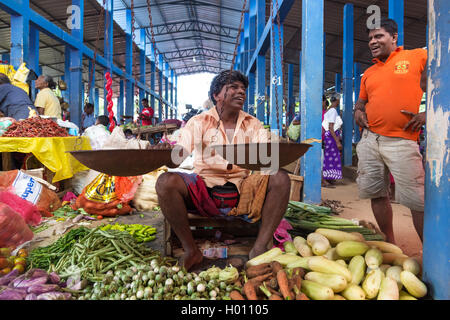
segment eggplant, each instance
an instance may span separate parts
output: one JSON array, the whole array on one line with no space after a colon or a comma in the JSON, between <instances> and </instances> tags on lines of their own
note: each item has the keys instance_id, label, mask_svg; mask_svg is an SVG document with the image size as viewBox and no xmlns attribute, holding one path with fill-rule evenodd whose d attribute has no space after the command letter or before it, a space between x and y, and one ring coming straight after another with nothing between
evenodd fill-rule
<instances>
[{"instance_id":1,"label":"eggplant","mask_svg":"<svg viewBox=\"0 0 450 320\"><path fill-rule=\"evenodd\" d=\"M49 275L49 279L51 283L56 284L58 284L59 283L61 279L59 275L55 272L51 272Z\"/></svg>"},{"instance_id":2,"label":"eggplant","mask_svg":"<svg viewBox=\"0 0 450 320\"><path fill-rule=\"evenodd\" d=\"M19 272L17 269L15 269L13 270L4 276L2 277L0 277L0 286L7 285L14 279L15 279Z\"/></svg>"},{"instance_id":3,"label":"eggplant","mask_svg":"<svg viewBox=\"0 0 450 320\"><path fill-rule=\"evenodd\" d=\"M59 288L60 287L56 284L36 284L27 288L27 292L30 293L40 294L48 292L57 291Z\"/></svg>"},{"instance_id":4,"label":"eggplant","mask_svg":"<svg viewBox=\"0 0 450 320\"><path fill-rule=\"evenodd\" d=\"M14 281L13 286L17 288L26 288L30 287L34 285L40 284L44 284L47 282L48 278L47 274L46 276L42 277L27 279L21 279L17 284L16 282L17 280Z\"/></svg>"},{"instance_id":5,"label":"eggplant","mask_svg":"<svg viewBox=\"0 0 450 320\"><path fill-rule=\"evenodd\" d=\"M37 295L34 293L29 293L25 298L25 300L37 300Z\"/></svg>"},{"instance_id":6,"label":"eggplant","mask_svg":"<svg viewBox=\"0 0 450 320\"><path fill-rule=\"evenodd\" d=\"M43 293L37 296L37 300L68 300L72 297L70 293L54 292L56 291L52 292Z\"/></svg>"},{"instance_id":7,"label":"eggplant","mask_svg":"<svg viewBox=\"0 0 450 320\"><path fill-rule=\"evenodd\" d=\"M15 288L19 284L26 279L26 274L22 274L18 276L12 281L8 284L8 287Z\"/></svg>"},{"instance_id":8,"label":"eggplant","mask_svg":"<svg viewBox=\"0 0 450 320\"><path fill-rule=\"evenodd\" d=\"M0 292L0 300L24 300L24 299L26 296L27 295L26 290L22 289L10 288L8 288Z\"/></svg>"},{"instance_id":9,"label":"eggplant","mask_svg":"<svg viewBox=\"0 0 450 320\"><path fill-rule=\"evenodd\" d=\"M35 268L37 269L31 269L30 272L30 276L26 278L37 278L41 277L48 276L47 270L39 269Z\"/></svg>"}]
</instances>

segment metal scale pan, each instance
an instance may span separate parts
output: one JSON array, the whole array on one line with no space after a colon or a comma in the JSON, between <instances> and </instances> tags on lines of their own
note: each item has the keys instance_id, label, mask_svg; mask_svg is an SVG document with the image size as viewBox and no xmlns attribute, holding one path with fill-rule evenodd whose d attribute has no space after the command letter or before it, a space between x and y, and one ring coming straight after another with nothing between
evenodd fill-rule
<instances>
[{"instance_id":1,"label":"metal scale pan","mask_svg":"<svg viewBox=\"0 0 450 320\"><path fill-rule=\"evenodd\" d=\"M307 150L313 145L304 143L280 142L276 142L272 143L260 143L238 144L217 145L211 146L216 152L230 163L249 170L258 171L271 168L276 170L289 164L297 160L307 152Z\"/></svg>"}]
</instances>

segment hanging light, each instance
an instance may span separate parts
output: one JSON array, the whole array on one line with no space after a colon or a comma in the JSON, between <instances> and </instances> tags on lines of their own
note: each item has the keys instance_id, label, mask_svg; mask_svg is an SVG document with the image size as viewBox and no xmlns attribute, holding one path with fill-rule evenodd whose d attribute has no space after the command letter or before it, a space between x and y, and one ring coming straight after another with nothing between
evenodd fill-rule
<instances>
[{"instance_id":1,"label":"hanging light","mask_svg":"<svg viewBox=\"0 0 450 320\"><path fill-rule=\"evenodd\" d=\"M196 62L197 61L195 55L192 60L194 61L192 62Z\"/></svg>"}]
</instances>

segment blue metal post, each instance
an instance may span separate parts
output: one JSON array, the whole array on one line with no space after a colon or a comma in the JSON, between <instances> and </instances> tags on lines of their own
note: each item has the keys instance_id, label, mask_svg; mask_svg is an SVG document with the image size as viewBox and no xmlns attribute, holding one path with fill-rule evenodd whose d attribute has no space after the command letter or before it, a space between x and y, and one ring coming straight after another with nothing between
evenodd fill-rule
<instances>
[{"instance_id":1,"label":"blue metal post","mask_svg":"<svg viewBox=\"0 0 450 320\"><path fill-rule=\"evenodd\" d=\"M270 85L266 87L266 89L265 93L267 93L267 97L265 105L266 112L265 115L265 124L271 125L270 124L270 116L271 110L270 110L271 92L271 87Z\"/></svg>"},{"instance_id":2,"label":"blue metal post","mask_svg":"<svg viewBox=\"0 0 450 320\"><path fill-rule=\"evenodd\" d=\"M12 14L10 18L11 26L11 36L10 59L10 63L16 71L23 62L27 63L29 55L29 17L24 15L18 15ZM29 0L22 0L23 5L29 5Z\"/></svg>"},{"instance_id":3,"label":"blue metal post","mask_svg":"<svg viewBox=\"0 0 450 320\"><path fill-rule=\"evenodd\" d=\"M152 92L155 92L155 81L156 75L155 54L154 50L153 45L152 43L149 44L150 48L150 72L151 70L150 77L150 88ZM150 98L150 105L154 110L155 112L155 96L152 94Z\"/></svg>"},{"instance_id":4,"label":"blue metal post","mask_svg":"<svg viewBox=\"0 0 450 320\"><path fill-rule=\"evenodd\" d=\"M256 6L256 0L251 0L249 7L249 36L248 40L249 44L249 52L247 56L247 67L250 60L253 55L256 47L257 41L257 32L256 27L257 29L256 22L257 18L256 13L257 15ZM256 68L249 71L248 75L249 83L247 98L248 111L252 116L256 115L256 104L257 102L255 98L256 76Z\"/></svg>"},{"instance_id":5,"label":"blue metal post","mask_svg":"<svg viewBox=\"0 0 450 320\"><path fill-rule=\"evenodd\" d=\"M295 114L295 110L294 89L294 65L292 64L288 64L288 98L286 112L287 119L286 123L287 127L293 121Z\"/></svg>"},{"instance_id":6,"label":"blue metal post","mask_svg":"<svg viewBox=\"0 0 450 320\"><path fill-rule=\"evenodd\" d=\"M360 63L354 63L354 102L358 101L360 91L361 79L361 68ZM360 130L359 126L357 126L355 121L353 118L354 124L354 143L358 143L360 139Z\"/></svg>"},{"instance_id":7,"label":"blue metal post","mask_svg":"<svg viewBox=\"0 0 450 320\"><path fill-rule=\"evenodd\" d=\"M98 116L99 114L99 88L95 88L94 91L94 102L95 116Z\"/></svg>"},{"instance_id":8,"label":"blue metal post","mask_svg":"<svg viewBox=\"0 0 450 320\"><path fill-rule=\"evenodd\" d=\"M299 109L300 121L301 123L302 109L302 82L301 78L302 74L302 52L300 49L299 54ZM299 135L298 142L302 141L299 139L301 138Z\"/></svg>"},{"instance_id":9,"label":"blue metal post","mask_svg":"<svg viewBox=\"0 0 450 320\"><path fill-rule=\"evenodd\" d=\"M140 64L140 77L139 81L143 84L146 85L146 43L147 45L145 29L140 29L140 48L139 52ZM142 111L142 106L141 102L145 97L146 91L140 88L139 91L139 100L140 111Z\"/></svg>"},{"instance_id":10,"label":"blue metal post","mask_svg":"<svg viewBox=\"0 0 450 320\"><path fill-rule=\"evenodd\" d=\"M343 166L351 166L352 162L352 148L353 126L353 50L353 4L346 4L344 7L344 22L343 29L344 27L343 44Z\"/></svg>"},{"instance_id":11,"label":"blue metal post","mask_svg":"<svg viewBox=\"0 0 450 320\"><path fill-rule=\"evenodd\" d=\"M390 18L396 21L398 25L398 38L397 45L399 46L403 46L404 44L404 0L389 0L389 18Z\"/></svg>"},{"instance_id":12,"label":"blue metal post","mask_svg":"<svg viewBox=\"0 0 450 320\"><path fill-rule=\"evenodd\" d=\"M113 26L114 22L113 15L113 9L114 0L106 0L105 17L105 24L104 47L104 57L107 62L107 67L103 70L105 75L108 71L110 74L112 78L113 76L112 68L113 64ZM106 100L107 92L105 87L104 94L104 115L109 115L107 108L108 104ZM106 87L106 77L104 82Z\"/></svg>"},{"instance_id":13,"label":"blue metal post","mask_svg":"<svg viewBox=\"0 0 450 320\"><path fill-rule=\"evenodd\" d=\"M276 17L274 17L274 23L270 38L271 42L270 49L270 68L271 72L270 76L271 104L270 119L271 131L280 136L282 135L283 102L283 85L284 87L282 69L281 52L282 48L279 47L283 45L283 25L278 25L276 22ZM273 5L274 9L276 6L274 3ZM274 2L279 0L273 0Z\"/></svg>"},{"instance_id":14,"label":"blue metal post","mask_svg":"<svg viewBox=\"0 0 450 320\"><path fill-rule=\"evenodd\" d=\"M132 27L131 10L127 8L126 13L126 28L125 32L126 34L125 38L126 42L125 66L126 73L125 86L125 116L134 116L134 89L132 77L133 54ZM126 119L125 122L126 123L130 122L130 119Z\"/></svg>"},{"instance_id":15,"label":"blue metal post","mask_svg":"<svg viewBox=\"0 0 450 320\"><path fill-rule=\"evenodd\" d=\"M158 58L158 70L159 68L158 75L159 93L159 97L162 98L163 90L163 59L162 55L159 55ZM163 109L164 107L162 103L161 102L161 98L159 102L158 112L159 122L163 121Z\"/></svg>"},{"instance_id":16,"label":"blue metal post","mask_svg":"<svg viewBox=\"0 0 450 320\"><path fill-rule=\"evenodd\" d=\"M323 86L323 69L324 39L323 35L324 29L324 0L302 0L302 50L301 73L301 110L302 114L301 137L301 141L308 139L321 139L322 90ZM313 147L309 149L301 159L301 174L304 178L303 195L303 202L321 204L321 143L317 142L312 142Z\"/></svg>"},{"instance_id":17,"label":"blue metal post","mask_svg":"<svg viewBox=\"0 0 450 320\"><path fill-rule=\"evenodd\" d=\"M267 123L265 113L265 91L266 87L265 82L266 67L265 54L258 54L256 62L256 74L257 78L256 83L257 101L256 112L256 116L262 123ZM256 23L257 42L259 42L261 38L264 31L265 23L265 0L256 0Z\"/></svg>"},{"instance_id":18,"label":"blue metal post","mask_svg":"<svg viewBox=\"0 0 450 320\"><path fill-rule=\"evenodd\" d=\"M243 46L244 50L243 55L242 71L244 74L247 72L247 68L250 55L249 53L250 47L250 19L249 14L247 11L244 15L244 38L240 41L243 41L244 45ZM244 104L243 109L245 112L249 112L249 105L251 104L251 100L249 92L250 92L250 83L249 86L247 90L247 98ZM250 73L246 75L249 77L249 82L250 80Z\"/></svg>"},{"instance_id":19,"label":"blue metal post","mask_svg":"<svg viewBox=\"0 0 450 320\"><path fill-rule=\"evenodd\" d=\"M32 25L30 25L29 44L29 55L28 60L29 64L28 67L34 71L38 70L39 68L39 30ZM33 81L30 88L30 93L31 91L33 101L35 100L36 94L35 86Z\"/></svg>"},{"instance_id":20,"label":"blue metal post","mask_svg":"<svg viewBox=\"0 0 450 320\"><path fill-rule=\"evenodd\" d=\"M119 81L119 93L117 109L117 116L116 118L119 124L124 113L124 81L125 80L121 79Z\"/></svg>"},{"instance_id":21,"label":"blue metal post","mask_svg":"<svg viewBox=\"0 0 450 320\"><path fill-rule=\"evenodd\" d=\"M89 60L89 76L92 72L92 77L90 86L89 99L89 103L94 103L94 98L95 80L95 65L94 65L92 60ZM94 114L96 114L95 112ZM89 82L89 79L88 80Z\"/></svg>"},{"instance_id":22,"label":"blue metal post","mask_svg":"<svg viewBox=\"0 0 450 320\"><path fill-rule=\"evenodd\" d=\"M67 90L63 91L63 95L64 99L66 102L69 101L69 97L70 79L70 53L69 46L66 45L64 49L65 51L64 73L64 74L62 79L66 82ZM37 71L35 69L35 72L39 75Z\"/></svg>"},{"instance_id":23,"label":"blue metal post","mask_svg":"<svg viewBox=\"0 0 450 320\"><path fill-rule=\"evenodd\" d=\"M168 95L169 92L168 87L168 78L169 66L167 62L164 62L164 93L165 91L164 98L167 102L169 98ZM166 102L165 107L165 119L168 119L169 117L169 106Z\"/></svg>"},{"instance_id":24,"label":"blue metal post","mask_svg":"<svg viewBox=\"0 0 450 320\"><path fill-rule=\"evenodd\" d=\"M82 62L82 51L77 48L69 47L70 70L69 83L70 81L69 91L69 103L70 121L80 126L81 124L81 120L82 108L84 97L80 95L83 87L82 80L83 65ZM84 0L72 0L72 4L80 7L80 28L75 28L71 30L71 35L78 40L83 41L84 9Z\"/></svg>"},{"instance_id":25,"label":"blue metal post","mask_svg":"<svg viewBox=\"0 0 450 320\"><path fill-rule=\"evenodd\" d=\"M174 118L174 111L175 107L174 102L174 82L175 78L174 71L172 68L170 71L170 91L170 95L171 113L171 118Z\"/></svg>"},{"instance_id":26,"label":"blue metal post","mask_svg":"<svg viewBox=\"0 0 450 320\"><path fill-rule=\"evenodd\" d=\"M174 100L175 114L175 118L178 118L178 95L177 93L178 89L177 82L177 78L178 78L176 74L175 77L175 95Z\"/></svg>"},{"instance_id":27,"label":"blue metal post","mask_svg":"<svg viewBox=\"0 0 450 320\"><path fill-rule=\"evenodd\" d=\"M336 73L335 76L335 90L337 93L341 93L342 91L341 83L342 81L342 74L338 73Z\"/></svg>"},{"instance_id":28,"label":"blue metal post","mask_svg":"<svg viewBox=\"0 0 450 320\"><path fill-rule=\"evenodd\" d=\"M426 124L427 137L425 179L425 202L424 225L423 258L423 279L428 284L432 298L436 300L450 300L450 292L449 288L450 278L450 245L449 241L450 225L449 205L450 201L450 167L449 163L450 153L450 128L449 124L450 110L450 91L448 87L450 80L450 55L448 51L450 44L450 29L447 24L450 19L450 2L446 0L435 0L429 2L428 11L428 20L430 24L428 39L428 70Z\"/></svg>"}]
</instances>

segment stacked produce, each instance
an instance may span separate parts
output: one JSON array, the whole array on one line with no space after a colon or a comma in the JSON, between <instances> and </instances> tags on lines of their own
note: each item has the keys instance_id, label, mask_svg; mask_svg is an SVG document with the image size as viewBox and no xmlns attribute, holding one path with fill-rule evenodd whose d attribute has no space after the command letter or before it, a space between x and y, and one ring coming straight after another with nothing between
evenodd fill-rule
<instances>
[{"instance_id":1,"label":"stacked produce","mask_svg":"<svg viewBox=\"0 0 450 320\"><path fill-rule=\"evenodd\" d=\"M392 244L382 241L366 241L358 234L323 228L318 228L305 239L298 235L291 241L284 242L285 253L279 248L274 248L259 256L247 261L247 273L254 268L264 268L267 264L280 263L287 276L277 280L281 292L289 292L282 295L284 299L291 299L297 294L290 274L294 273L301 274L303 269L305 273L302 281L297 280L297 288L311 300L415 300L427 296L427 286L420 280L421 267L418 261L404 254L400 248ZM268 288L276 288L263 283ZM247 299L253 295L246 295ZM272 295L277 293L270 291Z\"/></svg>"},{"instance_id":2,"label":"stacked produce","mask_svg":"<svg viewBox=\"0 0 450 320\"><path fill-rule=\"evenodd\" d=\"M27 251L24 249L20 249L17 254L17 256L11 254L11 248L0 248L0 276L5 275L9 273L13 270L17 270L18 273L21 274L23 273L26 267L26 263Z\"/></svg>"},{"instance_id":3,"label":"stacked produce","mask_svg":"<svg viewBox=\"0 0 450 320\"><path fill-rule=\"evenodd\" d=\"M55 122L49 119L38 117L33 117L21 120L14 123L10 125L2 137L68 137L69 135L66 129L61 127Z\"/></svg>"},{"instance_id":4,"label":"stacked produce","mask_svg":"<svg viewBox=\"0 0 450 320\"><path fill-rule=\"evenodd\" d=\"M147 225L135 224L122 224L116 223L113 225L107 224L99 228L104 231L109 230L115 230L128 232L138 242L147 242L152 241L156 238L155 233L156 235L156 228Z\"/></svg>"},{"instance_id":5,"label":"stacked produce","mask_svg":"<svg viewBox=\"0 0 450 320\"><path fill-rule=\"evenodd\" d=\"M313 205L295 201L289 201L288 207L284 216L285 219L290 223L293 229L288 231L294 236L300 236L304 237L318 228L324 228L349 232L356 232L361 234L365 240L384 240L383 236L375 232L377 231L358 225L350 220L338 217L331 216L331 208Z\"/></svg>"},{"instance_id":6,"label":"stacked produce","mask_svg":"<svg viewBox=\"0 0 450 320\"><path fill-rule=\"evenodd\" d=\"M65 292L66 283L62 281L56 273L48 273L44 270L40 269L31 269L20 276L18 270L13 270L6 275L0 278L0 300L67 300L71 299L72 295L70 292Z\"/></svg>"},{"instance_id":7,"label":"stacked produce","mask_svg":"<svg viewBox=\"0 0 450 320\"><path fill-rule=\"evenodd\" d=\"M161 258L156 258L151 260L149 264L142 264L126 268L118 268L114 271L110 269L102 281L96 281L74 295L80 300L230 300L230 295L235 289L234 282L239 276L238 270L233 267L228 267L224 269L213 267L199 273L200 274L188 272L176 265L172 266L167 265Z\"/></svg>"}]
</instances>

